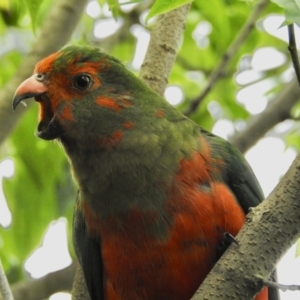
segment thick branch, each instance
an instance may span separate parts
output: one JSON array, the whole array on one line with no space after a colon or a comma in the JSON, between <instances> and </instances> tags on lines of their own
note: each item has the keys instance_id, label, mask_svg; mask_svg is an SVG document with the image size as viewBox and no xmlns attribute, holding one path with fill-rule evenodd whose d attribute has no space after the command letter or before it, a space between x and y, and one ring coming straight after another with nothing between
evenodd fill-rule
<instances>
[{"instance_id":1,"label":"thick branch","mask_svg":"<svg viewBox=\"0 0 300 300\"><path fill-rule=\"evenodd\" d=\"M36 300L47 299L54 293L61 291L70 291L72 286L73 281L76 267L79 263L72 263L72 265L62 270L55 272L49 274L41 278L34 280L29 281L27 280L16 284L12 286L12 290L15 300Z\"/></svg>"},{"instance_id":2,"label":"thick branch","mask_svg":"<svg viewBox=\"0 0 300 300\"><path fill-rule=\"evenodd\" d=\"M268 0L262 0L257 3L248 19L245 24L241 29L236 38L228 48L224 54L220 62L215 69L211 74L209 78L209 82L199 96L192 100L188 108L184 113L184 114L188 116L195 112L198 107L211 90L222 77L225 72L228 65L233 57L252 31L255 26L255 24L261 13L270 1Z\"/></svg>"},{"instance_id":3,"label":"thick branch","mask_svg":"<svg viewBox=\"0 0 300 300\"><path fill-rule=\"evenodd\" d=\"M32 48L32 51L24 58L23 62L15 75L0 92L0 145L16 124L25 110L19 108L16 112L12 113L11 101L16 89L21 82L31 75L34 65L40 60L51 53L55 52L67 43L85 7L87 0L57 0L53 6L42 28L39 36Z\"/></svg>"},{"instance_id":4,"label":"thick branch","mask_svg":"<svg viewBox=\"0 0 300 300\"><path fill-rule=\"evenodd\" d=\"M251 118L248 122L245 130L241 132L237 132L229 141L234 145L243 153L247 151L251 147L272 128L277 124L289 118L291 109L297 102L300 96L300 89L297 80L295 79L273 100L271 100L265 111L258 115Z\"/></svg>"},{"instance_id":5,"label":"thick branch","mask_svg":"<svg viewBox=\"0 0 300 300\"><path fill-rule=\"evenodd\" d=\"M150 41L144 61L140 71L139 77L149 86L160 95L163 95L168 82L169 75L173 66L176 56L178 48L180 44L186 20L191 4L189 3L165 14L159 16L153 28Z\"/></svg>"},{"instance_id":6,"label":"thick branch","mask_svg":"<svg viewBox=\"0 0 300 300\"><path fill-rule=\"evenodd\" d=\"M300 234L300 153L284 177L267 199L261 204L250 212L247 217L246 223L236 238L240 246L232 245L215 266L213 270L207 277L201 286L199 292L192 300L205 299L215 300L220 299L233 299L246 300L253 299L254 295L262 288L263 284L262 278L267 280L276 264L284 254L296 241Z\"/></svg>"}]
</instances>

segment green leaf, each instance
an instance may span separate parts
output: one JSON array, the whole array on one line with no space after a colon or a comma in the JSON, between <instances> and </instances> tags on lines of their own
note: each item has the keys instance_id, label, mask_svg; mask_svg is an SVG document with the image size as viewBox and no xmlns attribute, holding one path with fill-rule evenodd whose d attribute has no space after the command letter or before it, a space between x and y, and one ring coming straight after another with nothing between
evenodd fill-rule
<instances>
[{"instance_id":1,"label":"green leaf","mask_svg":"<svg viewBox=\"0 0 300 300\"><path fill-rule=\"evenodd\" d=\"M33 31L35 31L39 9L43 1L44 0L26 0L25 2L27 7L29 11L30 16L31 18Z\"/></svg>"},{"instance_id":2,"label":"green leaf","mask_svg":"<svg viewBox=\"0 0 300 300\"><path fill-rule=\"evenodd\" d=\"M15 165L15 173L13 178L3 180L3 186L4 192L7 202L12 214L12 225L7 229L0 228L0 235L2 238L2 244L0 244L0 253L4 253L8 262L12 265L17 265L21 266L25 258L39 245L42 238L49 223L62 215L62 202L69 201L64 195L63 199L58 192L58 188L62 186L67 186L65 182L66 178L65 172L69 172L68 162L62 149L54 143L50 143L37 138L34 134L34 128L36 125L37 107L35 106L28 110L26 114L8 141L8 148Z\"/></svg>"},{"instance_id":3,"label":"green leaf","mask_svg":"<svg viewBox=\"0 0 300 300\"><path fill-rule=\"evenodd\" d=\"M22 17L25 14L24 5L23 1L15 0L5 1L7 0L0 0L0 16L4 23L8 26L19 26L19 22Z\"/></svg>"},{"instance_id":4,"label":"green leaf","mask_svg":"<svg viewBox=\"0 0 300 300\"><path fill-rule=\"evenodd\" d=\"M9 4L9 0L0 0L0 9L3 10L9 10L10 5Z\"/></svg>"},{"instance_id":5,"label":"green leaf","mask_svg":"<svg viewBox=\"0 0 300 300\"><path fill-rule=\"evenodd\" d=\"M170 11L175 9L188 3L192 2L192 0L156 0L152 7L151 8L146 18L146 22L151 18L158 15L169 12Z\"/></svg>"},{"instance_id":6,"label":"green leaf","mask_svg":"<svg viewBox=\"0 0 300 300\"><path fill-rule=\"evenodd\" d=\"M116 19L118 17L119 13L119 5L118 0L107 0L107 3L113 15L114 19Z\"/></svg>"},{"instance_id":7,"label":"green leaf","mask_svg":"<svg viewBox=\"0 0 300 300\"><path fill-rule=\"evenodd\" d=\"M282 25L282 26L287 25L292 23L296 23L299 27L300 25L300 0L270 0L273 2L284 9L284 11L286 19Z\"/></svg>"},{"instance_id":8,"label":"green leaf","mask_svg":"<svg viewBox=\"0 0 300 300\"><path fill-rule=\"evenodd\" d=\"M1 64L0 72L0 88L2 88L13 75L14 75L22 60L22 57L20 53L16 51L12 51L4 54L5 55L0 56L0 66Z\"/></svg>"}]
</instances>

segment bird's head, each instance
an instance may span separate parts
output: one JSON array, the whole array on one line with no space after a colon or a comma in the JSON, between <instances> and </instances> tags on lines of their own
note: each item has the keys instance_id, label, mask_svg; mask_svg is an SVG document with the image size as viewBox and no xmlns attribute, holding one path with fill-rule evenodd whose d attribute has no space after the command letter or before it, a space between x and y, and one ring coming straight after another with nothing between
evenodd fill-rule
<instances>
[{"instance_id":1,"label":"bird's head","mask_svg":"<svg viewBox=\"0 0 300 300\"><path fill-rule=\"evenodd\" d=\"M80 128L85 128L85 133L98 130L99 136L109 134L117 130L120 125L128 121L122 111L133 106L132 98L132 91L137 90L140 83L117 59L105 54L96 47L68 46L40 61L35 67L33 75L27 79L18 87L13 100L13 110L23 100L33 97L39 104L40 110L37 136L46 140L56 139L66 134L80 135Z\"/></svg>"}]
</instances>

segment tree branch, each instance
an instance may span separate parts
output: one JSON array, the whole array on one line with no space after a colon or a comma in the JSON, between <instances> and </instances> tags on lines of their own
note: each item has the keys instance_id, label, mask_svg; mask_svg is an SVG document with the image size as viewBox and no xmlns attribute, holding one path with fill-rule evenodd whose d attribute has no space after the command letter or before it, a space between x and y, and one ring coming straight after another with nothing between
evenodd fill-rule
<instances>
[{"instance_id":1,"label":"tree branch","mask_svg":"<svg viewBox=\"0 0 300 300\"><path fill-rule=\"evenodd\" d=\"M36 300L47 299L54 293L61 291L70 291L72 286L73 281L76 268L78 264L77 262L73 262L70 266L66 268L49 274L41 278L34 280L26 280L12 285L12 290L15 300Z\"/></svg>"},{"instance_id":2,"label":"tree branch","mask_svg":"<svg viewBox=\"0 0 300 300\"><path fill-rule=\"evenodd\" d=\"M89 43L102 49L107 53L116 46L118 42L122 41L127 40L130 35L131 35L130 30L131 26L135 24L140 24L140 17L142 13L148 9L153 4L154 0L144 0L136 5L131 11L127 13L123 13L124 20L124 24L115 32L109 36L105 38L99 40L95 39L92 39Z\"/></svg>"},{"instance_id":3,"label":"tree branch","mask_svg":"<svg viewBox=\"0 0 300 300\"><path fill-rule=\"evenodd\" d=\"M23 62L15 75L0 92L0 145L9 134L25 111L25 109L19 109L13 113L12 112L11 101L16 89L20 83L30 76L35 65L38 61L50 54L60 49L69 40L74 29L79 20L82 13L87 2L87 0L57 0L48 15L41 30L39 37L34 44L30 53L29 53L24 57Z\"/></svg>"},{"instance_id":4,"label":"tree branch","mask_svg":"<svg viewBox=\"0 0 300 300\"><path fill-rule=\"evenodd\" d=\"M210 75L208 83L200 95L191 101L189 106L184 113L185 115L189 116L194 113L200 104L208 94L211 90L222 77L233 56L234 56L241 46L245 41L255 26L255 24L261 13L265 8L269 2L269 0L260 0L255 6L252 13L238 34L235 39L224 54L221 60L215 69Z\"/></svg>"},{"instance_id":5,"label":"tree branch","mask_svg":"<svg viewBox=\"0 0 300 300\"><path fill-rule=\"evenodd\" d=\"M9 285L5 274L3 268L1 260L0 261L0 299L3 300L13 300L13 296Z\"/></svg>"},{"instance_id":6,"label":"tree branch","mask_svg":"<svg viewBox=\"0 0 300 300\"><path fill-rule=\"evenodd\" d=\"M283 291L298 291L300 290L300 286L298 285L288 285L282 284L272 281L261 278L265 286L271 287L282 290Z\"/></svg>"},{"instance_id":7,"label":"tree branch","mask_svg":"<svg viewBox=\"0 0 300 300\"><path fill-rule=\"evenodd\" d=\"M168 82L169 75L173 66L180 43L186 20L191 4L189 3L165 14L159 16L153 28L150 41L145 58L140 71L139 78L145 82L150 87L159 94L163 95Z\"/></svg>"},{"instance_id":8,"label":"tree branch","mask_svg":"<svg viewBox=\"0 0 300 300\"><path fill-rule=\"evenodd\" d=\"M83 272L80 265L78 263L78 267L77 267L74 281L72 289L72 300L90 300L90 297L87 288Z\"/></svg>"},{"instance_id":9,"label":"tree branch","mask_svg":"<svg viewBox=\"0 0 300 300\"><path fill-rule=\"evenodd\" d=\"M251 211L247 216L246 222L242 229L236 238L240 246L232 245L224 254L200 287L199 291L192 300L205 299L215 300L220 299L232 299L247 300L252 299L255 295L263 286L263 281L268 279L276 264L284 254L296 241L300 234L300 155L299 153L292 165L281 181L267 199Z\"/></svg>"},{"instance_id":10,"label":"tree branch","mask_svg":"<svg viewBox=\"0 0 300 300\"><path fill-rule=\"evenodd\" d=\"M289 118L290 118L290 112L292 108L297 102L300 96L300 91L298 83L295 78L283 91L272 100L269 103L266 109L260 114L249 119L245 130L237 133L229 141L243 153L253 146L258 140L272 128L277 124Z\"/></svg>"}]
</instances>

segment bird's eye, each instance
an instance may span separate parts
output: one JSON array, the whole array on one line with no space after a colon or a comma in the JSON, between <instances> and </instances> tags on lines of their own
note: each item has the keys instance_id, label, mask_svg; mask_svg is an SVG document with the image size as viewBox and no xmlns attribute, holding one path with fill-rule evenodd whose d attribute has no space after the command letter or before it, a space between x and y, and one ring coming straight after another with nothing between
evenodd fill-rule
<instances>
[{"instance_id":1,"label":"bird's eye","mask_svg":"<svg viewBox=\"0 0 300 300\"><path fill-rule=\"evenodd\" d=\"M45 78L45 74L39 73L35 73L37 74L34 74L35 79L40 82L42 82Z\"/></svg>"},{"instance_id":2,"label":"bird's eye","mask_svg":"<svg viewBox=\"0 0 300 300\"><path fill-rule=\"evenodd\" d=\"M85 74L79 74L81 75L77 75L74 79L74 85L77 89L82 90L84 90L90 87L92 83L92 80L90 76Z\"/></svg>"}]
</instances>

